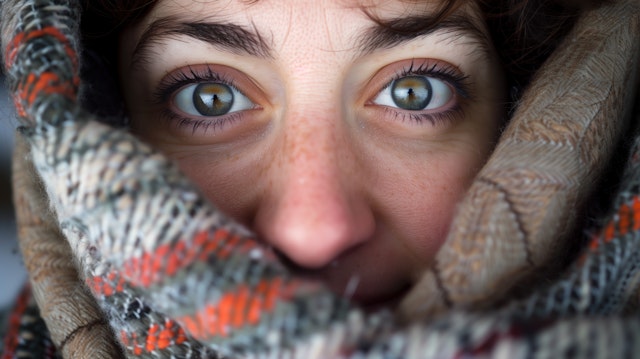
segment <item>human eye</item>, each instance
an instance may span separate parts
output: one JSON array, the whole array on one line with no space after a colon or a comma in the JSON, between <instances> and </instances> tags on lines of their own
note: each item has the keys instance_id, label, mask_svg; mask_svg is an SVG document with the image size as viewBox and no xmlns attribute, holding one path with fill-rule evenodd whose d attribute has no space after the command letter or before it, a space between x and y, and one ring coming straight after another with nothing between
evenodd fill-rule
<instances>
[{"instance_id":1,"label":"human eye","mask_svg":"<svg viewBox=\"0 0 640 359\"><path fill-rule=\"evenodd\" d=\"M217 117L236 112L253 108L255 106L251 100L234 87L220 82L201 82L203 83L192 84L178 90L173 99L173 103L177 109L189 115L196 116Z\"/></svg>"},{"instance_id":2,"label":"human eye","mask_svg":"<svg viewBox=\"0 0 640 359\"><path fill-rule=\"evenodd\" d=\"M412 75L399 78L394 80L379 93L372 103L379 105L393 107L409 111L417 111L437 109L442 107L449 103L453 97L453 93L450 87L444 81L439 79L421 75Z\"/></svg>"},{"instance_id":3,"label":"human eye","mask_svg":"<svg viewBox=\"0 0 640 359\"><path fill-rule=\"evenodd\" d=\"M156 104L163 108L162 113L166 119L178 129L182 130L186 128L194 135L206 134L211 131L222 131L226 125L243 119L250 110L261 109L244 91L255 92L255 87L242 73L229 67L216 65L197 65L189 66L172 71L160 82L154 96Z\"/></svg>"},{"instance_id":4,"label":"human eye","mask_svg":"<svg viewBox=\"0 0 640 359\"><path fill-rule=\"evenodd\" d=\"M391 77L385 84L381 90L375 94L369 104L382 107L386 113L396 120L406 121L408 120L419 123L426 121L435 125L455 118L462 110L462 101L470 99L470 94L468 77L455 67L440 61L426 59L424 60L412 60L389 65L391 70L382 71L382 76Z\"/></svg>"}]
</instances>

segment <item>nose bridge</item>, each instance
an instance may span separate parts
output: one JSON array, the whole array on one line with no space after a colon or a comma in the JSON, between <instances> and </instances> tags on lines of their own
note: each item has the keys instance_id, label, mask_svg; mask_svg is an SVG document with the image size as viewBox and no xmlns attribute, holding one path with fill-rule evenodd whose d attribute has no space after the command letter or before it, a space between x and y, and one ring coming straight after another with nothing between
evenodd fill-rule
<instances>
[{"instance_id":1,"label":"nose bridge","mask_svg":"<svg viewBox=\"0 0 640 359\"><path fill-rule=\"evenodd\" d=\"M340 120L338 113L329 108L323 114L315 111L292 110L285 114L284 127L284 139L282 143L281 154L284 169L294 181L288 185L302 184L317 181L322 182L327 181L337 185L340 175L336 166L339 159L336 152L339 147L338 143L340 135L339 127L335 122ZM333 116L333 121L329 118Z\"/></svg>"},{"instance_id":2,"label":"nose bridge","mask_svg":"<svg viewBox=\"0 0 640 359\"><path fill-rule=\"evenodd\" d=\"M276 248L294 262L303 267L313 268L325 266L345 251L368 237L373 229L373 219L360 209L364 207L354 189L345 169L349 166L350 148L346 142L339 103L331 103L331 93L325 91L322 95L307 97L315 92L309 87L310 92L298 91L298 102L288 104L279 123L280 139L274 147L275 159L268 174L271 185L264 197L256 216L256 229L263 239Z\"/></svg>"},{"instance_id":3,"label":"nose bridge","mask_svg":"<svg viewBox=\"0 0 640 359\"><path fill-rule=\"evenodd\" d=\"M344 122L340 94L341 82L335 71L331 71L331 64L315 60L300 64L299 59L291 62L291 75L286 85L286 105L280 123L282 127L284 139L282 143L281 156L285 166L299 182L313 181L315 179L330 179L334 182L339 180L340 175L335 167L340 160L337 149L346 150L344 140Z\"/></svg>"},{"instance_id":4,"label":"nose bridge","mask_svg":"<svg viewBox=\"0 0 640 359\"><path fill-rule=\"evenodd\" d=\"M277 176L280 181L279 197L278 201L285 212L290 212L287 218L300 217L296 219L299 223L317 221L314 225L323 226L322 221L328 226L335 226L337 217L343 217L349 206L341 165L346 165L338 152L347 150L341 140L340 126L335 123L340 120L338 112L328 109L323 113L318 113L312 110L305 112L301 108L292 107L285 116L284 131L282 145L279 150L280 163ZM288 223L289 226L295 226L295 223Z\"/></svg>"}]
</instances>

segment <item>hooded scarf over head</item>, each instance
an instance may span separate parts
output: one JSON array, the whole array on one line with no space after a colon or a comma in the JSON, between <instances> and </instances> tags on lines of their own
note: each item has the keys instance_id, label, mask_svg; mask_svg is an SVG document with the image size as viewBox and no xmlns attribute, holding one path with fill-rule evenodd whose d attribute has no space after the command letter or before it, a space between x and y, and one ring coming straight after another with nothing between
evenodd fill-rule
<instances>
[{"instance_id":1,"label":"hooded scarf over head","mask_svg":"<svg viewBox=\"0 0 640 359\"><path fill-rule=\"evenodd\" d=\"M91 86L79 71L87 62L79 40L80 5L74 0L6 0L1 3L2 48L5 71L20 123L14 170L14 183L21 249L30 278L30 286L16 306L2 350L3 358L113 358L117 357L206 358L230 357L313 358L457 358L473 356L511 358L589 358L634 357L640 355L640 316L637 308L640 285L640 137L635 129L639 114L633 110L640 52L640 3L636 0L617 0L584 12L565 41L536 74L486 166L481 170L459 209L446 242L437 255L436 262L404 300L398 313L367 313L318 284L290 275L267 248L209 203L173 163L123 129L108 125L113 120L95 115L81 96ZM618 173L610 212L594 221L596 228L582 228L582 212L574 210L588 203L616 157L626 164ZM552 282L531 280L547 267L559 270ZM558 266L558 256L579 248L568 266ZM512 296L512 289L527 282L526 295Z\"/></svg>"}]
</instances>

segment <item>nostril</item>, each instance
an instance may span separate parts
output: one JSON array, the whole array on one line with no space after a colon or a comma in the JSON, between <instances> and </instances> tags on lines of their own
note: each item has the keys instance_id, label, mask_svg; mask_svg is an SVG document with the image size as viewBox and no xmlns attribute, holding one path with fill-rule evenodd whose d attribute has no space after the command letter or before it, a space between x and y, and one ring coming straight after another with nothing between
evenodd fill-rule
<instances>
[{"instance_id":1,"label":"nostril","mask_svg":"<svg viewBox=\"0 0 640 359\"><path fill-rule=\"evenodd\" d=\"M296 275L307 276L313 276L324 270L330 269L334 269L340 265L341 258L347 257L358 250L359 246L357 245L346 250L339 255L339 258L335 258L329 262L322 266L307 266L298 262L283 251L275 247L270 247L271 250L275 255L283 266L292 273Z\"/></svg>"},{"instance_id":2,"label":"nostril","mask_svg":"<svg viewBox=\"0 0 640 359\"><path fill-rule=\"evenodd\" d=\"M279 248L271 247L276 256L283 265L288 269L293 272L297 274L302 274L311 270L302 266L297 263L293 260L285 253L278 249Z\"/></svg>"}]
</instances>

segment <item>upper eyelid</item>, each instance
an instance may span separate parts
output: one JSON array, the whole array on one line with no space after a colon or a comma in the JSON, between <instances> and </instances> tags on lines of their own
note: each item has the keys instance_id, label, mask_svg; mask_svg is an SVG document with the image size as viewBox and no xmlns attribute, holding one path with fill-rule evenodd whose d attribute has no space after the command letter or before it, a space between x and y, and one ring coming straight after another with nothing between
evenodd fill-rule
<instances>
[{"instance_id":1,"label":"upper eyelid","mask_svg":"<svg viewBox=\"0 0 640 359\"><path fill-rule=\"evenodd\" d=\"M420 65L417 69L413 70L413 62L408 70L402 72L402 76L406 76L415 74L428 76L440 79L449 83L457 83L462 86L461 90L465 92L460 94L467 99L469 97L468 88L470 85L470 77L462 72L461 70L454 66L449 64L448 65L444 65L436 63L424 68L424 64Z\"/></svg>"},{"instance_id":2,"label":"upper eyelid","mask_svg":"<svg viewBox=\"0 0 640 359\"><path fill-rule=\"evenodd\" d=\"M221 65L201 64L199 65L188 65L174 70L170 72L161 79L153 92L153 101L157 104L161 104L170 101L177 91L191 84L207 82L219 82L231 87L253 101L256 100L238 85L239 79L233 77L220 71L213 71L210 66L219 66ZM238 72L234 69L228 68L227 71L232 70Z\"/></svg>"},{"instance_id":3,"label":"upper eyelid","mask_svg":"<svg viewBox=\"0 0 640 359\"><path fill-rule=\"evenodd\" d=\"M189 70L184 72L183 68L176 69L170 72L160 80L154 92L154 97L156 100L165 101L174 93L180 89L188 85L193 84L202 79L202 77L195 74L195 72L190 65L185 67ZM188 77L187 73L191 73L192 77ZM210 79L216 81L219 79ZM224 81L225 85L226 81Z\"/></svg>"}]
</instances>

